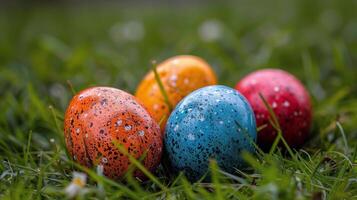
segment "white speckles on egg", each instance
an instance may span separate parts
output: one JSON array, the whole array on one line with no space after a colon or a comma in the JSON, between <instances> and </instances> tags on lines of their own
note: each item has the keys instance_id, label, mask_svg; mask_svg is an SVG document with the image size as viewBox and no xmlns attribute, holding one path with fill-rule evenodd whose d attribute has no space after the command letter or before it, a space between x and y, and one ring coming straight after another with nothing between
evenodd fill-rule
<instances>
[{"instance_id":1,"label":"white speckles on egg","mask_svg":"<svg viewBox=\"0 0 357 200\"><path fill-rule=\"evenodd\" d=\"M190 81L188 80L190 79L186 78L184 80L184 84L188 85Z\"/></svg>"},{"instance_id":2,"label":"white speckles on egg","mask_svg":"<svg viewBox=\"0 0 357 200\"><path fill-rule=\"evenodd\" d=\"M108 163L108 159L104 157L102 159L102 163Z\"/></svg>"},{"instance_id":3,"label":"white speckles on egg","mask_svg":"<svg viewBox=\"0 0 357 200\"><path fill-rule=\"evenodd\" d=\"M195 136L191 133L189 133L187 137L188 137L189 140L195 140Z\"/></svg>"},{"instance_id":4,"label":"white speckles on egg","mask_svg":"<svg viewBox=\"0 0 357 200\"><path fill-rule=\"evenodd\" d=\"M200 115L198 119L200 119L198 120L202 122L205 121L205 117L202 115Z\"/></svg>"},{"instance_id":5,"label":"white speckles on egg","mask_svg":"<svg viewBox=\"0 0 357 200\"><path fill-rule=\"evenodd\" d=\"M176 74L175 74L171 76L170 75L169 81L170 79L170 85L174 87L176 87L177 83L177 80L178 78Z\"/></svg>"},{"instance_id":6,"label":"white speckles on egg","mask_svg":"<svg viewBox=\"0 0 357 200\"><path fill-rule=\"evenodd\" d=\"M279 86L275 86L274 89L275 92L279 92L280 90Z\"/></svg>"},{"instance_id":7,"label":"white speckles on egg","mask_svg":"<svg viewBox=\"0 0 357 200\"><path fill-rule=\"evenodd\" d=\"M131 125L125 125L124 129L126 130L124 131L130 131L132 129Z\"/></svg>"},{"instance_id":8,"label":"white speckles on egg","mask_svg":"<svg viewBox=\"0 0 357 200\"><path fill-rule=\"evenodd\" d=\"M235 122L239 123L242 127L251 126L247 134L255 141L256 135L256 130L254 114L249 105L239 93L233 89L225 86L208 86L195 91L183 99L174 110L169 119L165 131L165 147L171 161L172 166L176 169L185 171L189 177L195 178L205 173L208 168L208 160L214 155L220 167L230 170L242 166L241 159L238 153L243 150L252 151L254 150L253 146L244 144L249 142L244 140L242 132L239 132Z\"/></svg>"},{"instance_id":9,"label":"white speckles on egg","mask_svg":"<svg viewBox=\"0 0 357 200\"><path fill-rule=\"evenodd\" d=\"M154 104L153 107L154 110L158 110L159 109L159 105L158 104Z\"/></svg>"},{"instance_id":10,"label":"white speckles on egg","mask_svg":"<svg viewBox=\"0 0 357 200\"><path fill-rule=\"evenodd\" d=\"M228 94L232 94L234 92L230 90L227 90L226 93Z\"/></svg>"},{"instance_id":11,"label":"white speckles on egg","mask_svg":"<svg viewBox=\"0 0 357 200\"><path fill-rule=\"evenodd\" d=\"M138 131L138 133L139 136L144 136L145 134L146 133L142 130Z\"/></svg>"},{"instance_id":12,"label":"white speckles on egg","mask_svg":"<svg viewBox=\"0 0 357 200\"><path fill-rule=\"evenodd\" d=\"M180 60L179 59L175 59L171 62L176 65L180 63Z\"/></svg>"},{"instance_id":13,"label":"white speckles on egg","mask_svg":"<svg viewBox=\"0 0 357 200\"><path fill-rule=\"evenodd\" d=\"M154 90L158 90L159 89L158 85L153 85L152 89Z\"/></svg>"},{"instance_id":14,"label":"white speckles on egg","mask_svg":"<svg viewBox=\"0 0 357 200\"><path fill-rule=\"evenodd\" d=\"M257 83L256 79L253 79L251 82L252 85L255 85Z\"/></svg>"},{"instance_id":15,"label":"white speckles on egg","mask_svg":"<svg viewBox=\"0 0 357 200\"><path fill-rule=\"evenodd\" d=\"M284 101L283 106L285 107L289 107L290 106L290 102L288 101Z\"/></svg>"},{"instance_id":16,"label":"white speckles on egg","mask_svg":"<svg viewBox=\"0 0 357 200\"><path fill-rule=\"evenodd\" d=\"M273 108L277 108L277 106L278 106L276 102L273 102L272 105Z\"/></svg>"},{"instance_id":17,"label":"white speckles on egg","mask_svg":"<svg viewBox=\"0 0 357 200\"><path fill-rule=\"evenodd\" d=\"M178 129L179 127L179 125L175 125L174 129L175 133Z\"/></svg>"},{"instance_id":18,"label":"white speckles on egg","mask_svg":"<svg viewBox=\"0 0 357 200\"><path fill-rule=\"evenodd\" d=\"M121 125L122 124L122 120L118 120L115 124L117 127Z\"/></svg>"},{"instance_id":19,"label":"white speckles on egg","mask_svg":"<svg viewBox=\"0 0 357 200\"><path fill-rule=\"evenodd\" d=\"M170 81L176 82L178 78L176 74L175 74L171 76L170 77Z\"/></svg>"}]
</instances>

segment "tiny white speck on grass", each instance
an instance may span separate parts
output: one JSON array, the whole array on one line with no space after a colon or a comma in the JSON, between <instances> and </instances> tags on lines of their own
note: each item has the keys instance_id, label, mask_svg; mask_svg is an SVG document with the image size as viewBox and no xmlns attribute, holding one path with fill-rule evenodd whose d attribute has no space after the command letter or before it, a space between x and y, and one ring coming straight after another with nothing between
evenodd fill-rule
<instances>
[{"instance_id":1,"label":"tiny white speck on grass","mask_svg":"<svg viewBox=\"0 0 357 200\"><path fill-rule=\"evenodd\" d=\"M67 196L67 197L71 199L77 196L85 186L87 179L87 175L83 173L77 172L73 172L73 177L71 182L65 189L65 193Z\"/></svg>"},{"instance_id":2,"label":"tiny white speck on grass","mask_svg":"<svg viewBox=\"0 0 357 200\"><path fill-rule=\"evenodd\" d=\"M53 139L52 137L50 140L51 143L54 143L55 141L54 137Z\"/></svg>"},{"instance_id":3,"label":"tiny white speck on grass","mask_svg":"<svg viewBox=\"0 0 357 200\"><path fill-rule=\"evenodd\" d=\"M223 36L223 27L221 22L215 19L210 19L212 20L207 20L202 23L198 29L198 32L200 39L206 42L211 42L215 41L219 39Z\"/></svg>"}]
</instances>

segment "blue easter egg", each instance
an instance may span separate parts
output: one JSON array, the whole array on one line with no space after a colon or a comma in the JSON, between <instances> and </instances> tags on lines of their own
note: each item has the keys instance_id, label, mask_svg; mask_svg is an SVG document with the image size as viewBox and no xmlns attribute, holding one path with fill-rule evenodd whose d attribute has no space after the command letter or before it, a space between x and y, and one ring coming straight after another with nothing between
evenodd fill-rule
<instances>
[{"instance_id":1,"label":"blue easter egg","mask_svg":"<svg viewBox=\"0 0 357 200\"><path fill-rule=\"evenodd\" d=\"M254 144L256 141L256 124L253 111L247 100L237 91L231 88L224 86L217 85L215 86L209 86L196 90L184 98L176 107L170 116L166 125L165 134L165 148L172 167L175 171L184 171L187 177L192 180L196 180L201 177L208 171L209 165L209 159L212 158L216 160L220 168L228 172L233 173L236 168L240 168L244 166L244 162L241 154L243 151L254 152Z\"/></svg>"}]
</instances>

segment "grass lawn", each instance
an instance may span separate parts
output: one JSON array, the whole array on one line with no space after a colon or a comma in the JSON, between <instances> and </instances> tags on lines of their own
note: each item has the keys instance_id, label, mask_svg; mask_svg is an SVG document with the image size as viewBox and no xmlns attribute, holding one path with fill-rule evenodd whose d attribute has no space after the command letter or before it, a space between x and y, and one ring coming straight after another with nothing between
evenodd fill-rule
<instances>
[{"instance_id":1,"label":"grass lawn","mask_svg":"<svg viewBox=\"0 0 357 200\"><path fill-rule=\"evenodd\" d=\"M64 189L72 180L72 172L82 170L67 157L63 135L63 120L64 112L73 94L72 90L78 91L91 86L111 86L133 93L140 80L151 67L151 60L161 61L177 54L193 54L206 59L213 67L219 78L219 83L233 87L244 75L255 70L268 67L285 69L298 77L305 85L312 96L314 112L311 134L303 149L287 152L277 149L272 153L258 153L254 155L244 155L250 167L228 174L218 169L213 161L211 165L212 182L189 183L182 175L175 176L161 166L147 181L140 182L129 177L125 180L113 181L97 175L95 169L87 170L88 182L77 199L115 199L119 198L142 199L336 199L357 199L357 27L356 0L300 0L259 2L255 1L234 1L222 3L180 4L150 4L146 3L121 5L103 4L64 4L40 5L28 3L21 6L0 7L0 199L66 199Z\"/></svg>"}]
</instances>

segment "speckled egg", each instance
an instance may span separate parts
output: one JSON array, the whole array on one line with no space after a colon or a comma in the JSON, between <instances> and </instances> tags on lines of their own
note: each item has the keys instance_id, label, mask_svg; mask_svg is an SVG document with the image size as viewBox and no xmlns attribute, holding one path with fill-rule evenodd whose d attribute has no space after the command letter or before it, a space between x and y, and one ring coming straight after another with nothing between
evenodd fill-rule
<instances>
[{"instance_id":1,"label":"speckled egg","mask_svg":"<svg viewBox=\"0 0 357 200\"><path fill-rule=\"evenodd\" d=\"M196 56L184 55L169 58L157 66L157 70L164 87L168 95L169 100L174 108L180 100L193 91L199 88L210 85L215 85L217 81L215 74L209 65L202 59ZM153 71L150 71L144 78L139 85L136 92L136 96L145 106L149 112L158 123L161 122L161 128L164 129L167 119L170 114L169 108L165 102L164 98L154 75Z\"/></svg>"},{"instance_id":2,"label":"speckled egg","mask_svg":"<svg viewBox=\"0 0 357 200\"><path fill-rule=\"evenodd\" d=\"M218 86L209 86L196 90L183 99L177 106L170 116L167 123L164 138L165 148L172 167L174 171L184 171L187 177L195 181L207 172L210 158L216 159L219 166L227 172L233 173L236 168L240 168L245 165L241 156L242 151L253 152L256 139L256 124L253 112L247 100L237 91L229 87L216 85Z\"/></svg>"},{"instance_id":3,"label":"speckled egg","mask_svg":"<svg viewBox=\"0 0 357 200\"><path fill-rule=\"evenodd\" d=\"M118 89L106 87L94 87L82 91L72 98L65 114L64 127L64 133L67 149L70 154L76 162L88 167L92 167L98 165L103 165L104 169L104 174L109 177L116 179L120 178L127 170L130 163L129 159L115 146L120 143L128 153L138 159L145 153L148 153L143 161L144 166L150 170L154 170L159 163L161 158L163 141L159 126L155 121L134 96ZM136 171L133 175L141 177L143 173Z\"/></svg>"},{"instance_id":4,"label":"speckled egg","mask_svg":"<svg viewBox=\"0 0 357 200\"><path fill-rule=\"evenodd\" d=\"M270 115L262 100L259 95L260 92L270 105L278 119L284 138L290 146L296 148L301 147L308 136L310 128L311 122L312 111L309 94L300 81L292 75L285 71L277 69L264 69L252 73L243 78L236 86L236 89L242 93L249 101L254 111L258 128L259 126L268 125L260 131L258 135L258 144L265 150L269 149L275 139L277 132L271 125L269 122Z\"/></svg>"}]
</instances>

